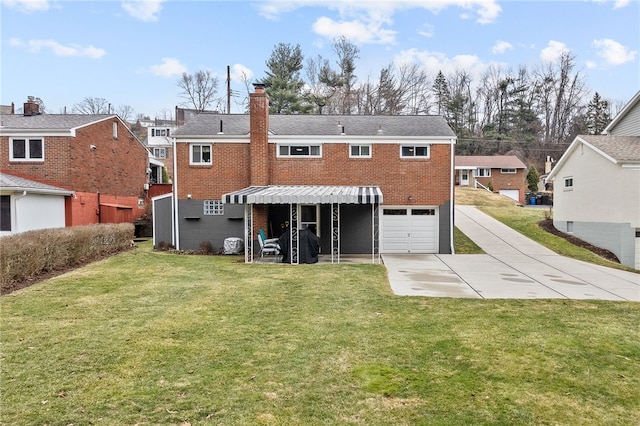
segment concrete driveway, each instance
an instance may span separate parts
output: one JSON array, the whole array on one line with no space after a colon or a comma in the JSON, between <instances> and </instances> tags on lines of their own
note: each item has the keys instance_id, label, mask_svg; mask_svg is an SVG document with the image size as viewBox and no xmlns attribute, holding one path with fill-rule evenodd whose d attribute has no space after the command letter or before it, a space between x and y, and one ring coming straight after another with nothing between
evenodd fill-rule
<instances>
[{"instance_id":1,"label":"concrete driveway","mask_svg":"<svg viewBox=\"0 0 640 426\"><path fill-rule=\"evenodd\" d=\"M488 254L475 255L407 254L400 255L383 254L382 259L387 269L392 291L398 295L445 297L533 299L538 298L592 299L626 301L640 301L640 274L590 264L561 256L527 238L472 206L455 206L455 225Z\"/></svg>"}]
</instances>

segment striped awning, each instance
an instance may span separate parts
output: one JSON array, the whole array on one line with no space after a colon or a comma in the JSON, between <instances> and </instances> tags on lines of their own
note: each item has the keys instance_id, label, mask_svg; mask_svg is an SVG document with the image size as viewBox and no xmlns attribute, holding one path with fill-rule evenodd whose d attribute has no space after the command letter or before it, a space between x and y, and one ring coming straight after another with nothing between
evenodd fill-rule
<instances>
[{"instance_id":1,"label":"striped awning","mask_svg":"<svg viewBox=\"0 0 640 426\"><path fill-rule=\"evenodd\" d=\"M366 204L383 203L383 194L377 186L253 186L223 195L222 202L230 204L330 204L334 203L343 204Z\"/></svg>"}]
</instances>

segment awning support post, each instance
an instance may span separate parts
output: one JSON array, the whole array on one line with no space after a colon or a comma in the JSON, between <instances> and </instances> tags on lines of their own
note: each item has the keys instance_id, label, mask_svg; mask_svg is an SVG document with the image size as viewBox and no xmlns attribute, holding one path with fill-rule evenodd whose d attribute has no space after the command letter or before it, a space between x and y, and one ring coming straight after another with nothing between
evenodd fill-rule
<instances>
[{"instance_id":1,"label":"awning support post","mask_svg":"<svg viewBox=\"0 0 640 426\"><path fill-rule=\"evenodd\" d=\"M331 203L332 218L331 241L331 259L332 263L340 263L340 205L337 203Z\"/></svg>"},{"instance_id":2,"label":"awning support post","mask_svg":"<svg viewBox=\"0 0 640 426\"><path fill-rule=\"evenodd\" d=\"M290 242L291 264L299 264L298 255L299 244L298 235L298 220L299 204L290 204Z\"/></svg>"},{"instance_id":3,"label":"awning support post","mask_svg":"<svg viewBox=\"0 0 640 426\"><path fill-rule=\"evenodd\" d=\"M372 203L372 263L380 263L379 235L379 203Z\"/></svg>"},{"instance_id":4,"label":"awning support post","mask_svg":"<svg viewBox=\"0 0 640 426\"><path fill-rule=\"evenodd\" d=\"M253 217L252 212L253 204L245 204L244 207L245 219L244 217L245 229L245 263L253 263L253 256L254 258L253 249Z\"/></svg>"}]
</instances>

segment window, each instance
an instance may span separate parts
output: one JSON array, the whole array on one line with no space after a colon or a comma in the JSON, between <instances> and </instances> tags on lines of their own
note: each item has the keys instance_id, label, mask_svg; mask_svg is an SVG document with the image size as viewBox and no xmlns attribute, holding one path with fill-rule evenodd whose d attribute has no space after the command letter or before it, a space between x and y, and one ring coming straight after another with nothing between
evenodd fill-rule
<instances>
[{"instance_id":1,"label":"window","mask_svg":"<svg viewBox=\"0 0 640 426\"><path fill-rule=\"evenodd\" d=\"M0 231L11 231L11 199L10 195L0 195Z\"/></svg>"},{"instance_id":2,"label":"window","mask_svg":"<svg viewBox=\"0 0 640 426\"><path fill-rule=\"evenodd\" d=\"M371 145L369 144L366 144L362 145L350 145L349 157L353 158L371 158Z\"/></svg>"},{"instance_id":3,"label":"window","mask_svg":"<svg viewBox=\"0 0 640 426\"><path fill-rule=\"evenodd\" d=\"M191 159L190 164L195 165L211 165L212 163L211 154L211 150L212 146L210 144L206 145L194 145L196 144L190 146L191 150Z\"/></svg>"},{"instance_id":4,"label":"window","mask_svg":"<svg viewBox=\"0 0 640 426\"><path fill-rule=\"evenodd\" d=\"M166 148L154 148L154 157L159 158L166 158Z\"/></svg>"},{"instance_id":5,"label":"window","mask_svg":"<svg viewBox=\"0 0 640 426\"><path fill-rule=\"evenodd\" d=\"M429 146L427 145L412 146L406 145L402 145L400 154L402 159L403 158L424 157L429 158Z\"/></svg>"},{"instance_id":6,"label":"window","mask_svg":"<svg viewBox=\"0 0 640 426\"><path fill-rule=\"evenodd\" d=\"M31 161L44 161L44 143L43 139L19 139L15 138L11 140L10 147L10 160Z\"/></svg>"},{"instance_id":7,"label":"window","mask_svg":"<svg viewBox=\"0 0 640 426\"><path fill-rule=\"evenodd\" d=\"M567 190L571 190L573 187L573 178L571 177L568 177L564 178L564 189Z\"/></svg>"},{"instance_id":8,"label":"window","mask_svg":"<svg viewBox=\"0 0 640 426\"><path fill-rule=\"evenodd\" d=\"M489 168L480 168L476 170L477 174L476 177L490 177L491 175L491 169Z\"/></svg>"},{"instance_id":9,"label":"window","mask_svg":"<svg viewBox=\"0 0 640 426\"><path fill-rule=\"evenodd\" d=\"M398 216L406 216L407 214L407 210L405 209L383 209L383 215Z\"/></svg>"},{"instance_id":10,"label":"window","mask_svg":"<svg viewBox=\"0 0 640 426\"><path fill-rule=\"evenodd\" d=\"M434 216L435 214L435 209L412 209L411 212L412 215L427 216Z\"/></svg>"},{"instance_id":11,"label":"window","mask_svg":"<svg viewBox=\"0 0 640 426\"><path fill-rule=\"evenodd\" d=\"M516 173L516 169L514 168L502 168L501 171L502 174L514 174Z\"/></svg>"},{"instance_id":12,"label":"window","mask_svg":"<svg viewBox=\"0 0 640 426\"><path fill-rule=\"evenodd\" d=\"M285 156L300 156L317 157L321 157L321 145L278 145L278 156L282 157Z\"/></svg>"},{"instance_id":13,"label":"window","mask_svg":"<svg viewBox=\"0 0 640 426\"><path fill-rule=\"evenodd\" d=\"M224 205L221 200L204 200L204 215L224 215Z\"/></svg>"}]
</instances>

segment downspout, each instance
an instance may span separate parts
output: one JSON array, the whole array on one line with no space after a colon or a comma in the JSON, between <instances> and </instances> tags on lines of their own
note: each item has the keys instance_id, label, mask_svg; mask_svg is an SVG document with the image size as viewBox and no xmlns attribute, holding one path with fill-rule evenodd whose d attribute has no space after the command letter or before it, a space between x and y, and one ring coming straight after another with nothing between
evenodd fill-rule
<instances>
[{"instance_id":1,"label":"downspout","mask_svg":"<svg viewBox=\"0 0 640 426\"><path fill-rule=\"evenodd\" d=\"M178 250L180 249L179 244L180 239L179 237L178 202L177 198L178 194L177 185L178 180L177 165L177 142L175 137L172 138L173 160L173 173L172 196L172 205L173 217L172 221L173 227L173 235L172 235L174 247Z\"/></svg>"},{"instance_id":2,"label":"downspout","mask_svg":"<svg viewBox=\"0 0 640 426\"><path fill-rule=\"evenodd\" d=\"M455 162L455 149L456 139L452 137L450 147L451 151L450 168L450 246L451 254L455 254L454 239L454 221L455 201L454 184Z\"/></svg>"}]
</instances>

